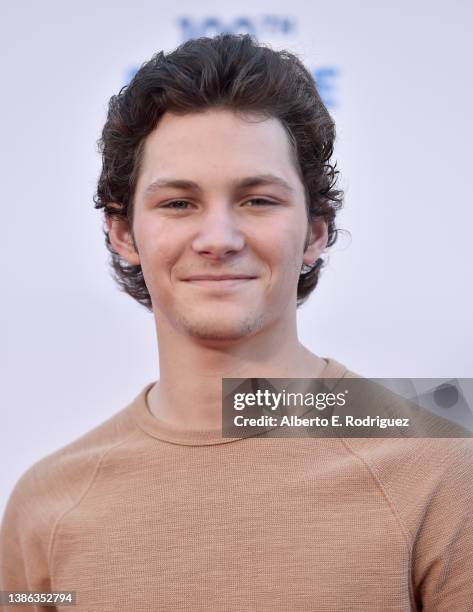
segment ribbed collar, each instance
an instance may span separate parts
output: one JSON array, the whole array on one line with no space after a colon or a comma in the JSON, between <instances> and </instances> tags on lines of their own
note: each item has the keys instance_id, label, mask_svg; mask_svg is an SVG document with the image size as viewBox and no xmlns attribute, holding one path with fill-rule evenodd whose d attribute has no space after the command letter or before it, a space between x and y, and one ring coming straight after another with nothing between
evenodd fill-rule
<instances>
[{"instance_id":1,"label":"ribbed collar","mask_svg":"<svg viewBox=\"0 0 473 612\"><path fill-rule=\"evenodd\" d=\"M170 443L193 446L201 446L234 442L245 438L242 437L236 438L228 438L222 437L222 431L220 427L216 428L202 429L186 429L175 426L162 421L155 416L150 410L147 400L148 393L155 382L148 383L129 406L130 412L137 426L144 432L153 437ZM318 378L339 379L345 376L348 371L346 367L335 360L330 358L324 358L327 363L327 365Z\"/></svg>"}]
</instances>

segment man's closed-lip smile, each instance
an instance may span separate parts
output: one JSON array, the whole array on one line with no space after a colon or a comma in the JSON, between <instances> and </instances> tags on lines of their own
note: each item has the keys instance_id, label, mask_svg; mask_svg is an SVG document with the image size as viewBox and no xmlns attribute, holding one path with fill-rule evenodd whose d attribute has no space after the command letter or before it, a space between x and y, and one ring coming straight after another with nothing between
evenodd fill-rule
<instances>
[{"instance_id":1,"label":"man's closed-lip smile","mask_svg":"<svg viewBox=\"0 0 473 612\"><path fill-rule=\"evenodd\" d=\"M197 275L184 279L186 281L196 286L218 289L236 288L246 284L251 280L253 280L257 277L249 275L232 275L226 274L224 275Z\"/></svg>"}]
</instances>

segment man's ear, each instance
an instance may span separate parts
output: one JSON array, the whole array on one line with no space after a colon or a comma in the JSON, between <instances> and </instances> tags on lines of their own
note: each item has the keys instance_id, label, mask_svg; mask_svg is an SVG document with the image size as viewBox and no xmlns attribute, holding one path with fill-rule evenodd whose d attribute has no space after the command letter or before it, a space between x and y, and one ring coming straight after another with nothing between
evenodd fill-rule
<instances>
[{"instance_id":1,"label":"man's ear","mask_svg":"<svg viewBox=\"0 0 473 612\"><path fill-rule=\"evenodd\" d=\"M114 215L106 217L106 221L108 228L108 232L109 238L114 250L126 260L131 265L140 265L140 258L135 246L130 229L128 220Z\"/></svg>"},{"instance_id":2,"label":"man's ear","mask_svg":"<svg viewBox=\"0 0 473 612\"><path fill-rule=\"evenodd\" d=\"M328 240L328 230L326 221L322 218L318 217L309 224L306 241L306 247L303 256L303 264L310 265L314 264L326 248Z\"/></svg>"}]
</instances>

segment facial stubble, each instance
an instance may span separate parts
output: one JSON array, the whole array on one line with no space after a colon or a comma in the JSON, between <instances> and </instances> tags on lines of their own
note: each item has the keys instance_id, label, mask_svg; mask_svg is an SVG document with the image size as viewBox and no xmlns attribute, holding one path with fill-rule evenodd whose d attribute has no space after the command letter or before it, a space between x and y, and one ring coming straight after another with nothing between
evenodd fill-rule
<instances>
[{"instance_id":1,"label":"facial stubble","mask_svg":"<svg viewBox=\"0 0 473 612\"><path fill-rule=\"evenodd\" d=\"M246 313L241 319L230 318L223 321L218 317L212 317L212 313L208 312L202 316L200 313L196 313L195 317L190 317L185 314L181 314L176 321L177 326L187 334L197 340L206 341L234 341L254 335L264 327L266 320L265 315L261 313L257 315ZM222 304L222 310L226 307Z\"/></svg>"}]
</instances>

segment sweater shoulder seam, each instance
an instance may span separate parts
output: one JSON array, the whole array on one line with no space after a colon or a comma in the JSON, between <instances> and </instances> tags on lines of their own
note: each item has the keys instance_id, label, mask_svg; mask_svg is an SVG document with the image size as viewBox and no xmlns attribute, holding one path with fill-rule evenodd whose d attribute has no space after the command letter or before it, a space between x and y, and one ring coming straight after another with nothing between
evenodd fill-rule
<instances>
[{"instance_id":1,"label":"sweater shoulder seam","mask_svg":"<svg viewBox=\"0 0 473 612\"><path fill-rule=\"evenodd\" d=\"M51 573L50 580L51 588L53 588L53 573L52 575L54 549L56 542L56 536L60 524L67 514L78 508L87 495L96 479L102 465L107 455L120 446L127 443L130 439L138 433L135 428L128 436L104 450L104 451L98 458L89 482L80 496L71 506L67 508L59 515L54 524L50 536L48 548L48 564Z\"/></svg>"},{"instance_id":2,"label":"sweater shoulder seam","mask_svg":"<svg viewBox=\"0 0 473 612\"><path fill-rule=\"evenodd\" d=\"M402 533L409 552L411 552L412 546L412 535L402 519L395 503L381 481L375 470L368 461L349 444L345 438L340 438L343 444L352 455L353 455L363 464L370 474L373 480L385 499L393 515L394 515Z\"/></svg>"}]
</instances>

